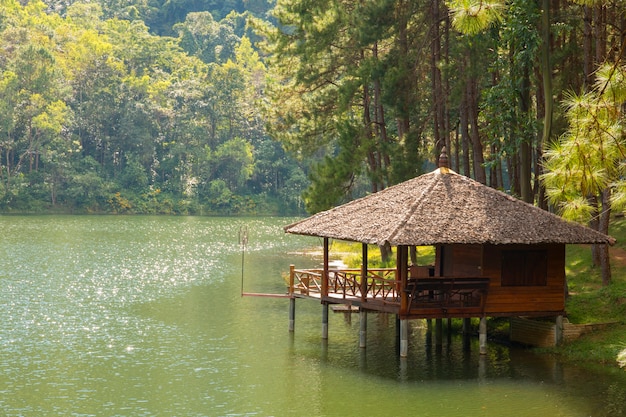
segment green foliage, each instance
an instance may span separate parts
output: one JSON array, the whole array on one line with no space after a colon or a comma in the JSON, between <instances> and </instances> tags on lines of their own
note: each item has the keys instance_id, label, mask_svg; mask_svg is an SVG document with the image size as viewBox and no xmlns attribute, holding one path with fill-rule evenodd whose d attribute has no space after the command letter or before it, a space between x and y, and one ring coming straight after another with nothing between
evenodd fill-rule
<instances>
[{"instance_id":1,"label":"green foliage","mask_svg":"<svg viewBox=\"0 0 626 417\"><path fill-rule=\"evenodd\" d=\"M235 29L228 21L216 22L210 12L196 12L187 14L185 21L174 25L174 29L178 34L180 46L187 52L192 55L196 56L206 63L217 62L225 62L230 59L234 59L235 51L237 45L240 41L239 37L235 35Z\"/></svg>"},{"instance_id":2,"label":"green foliage","mask_svg":"<svg viewBox=\"0 0 626 417\"><path fill-rule=\"evenodd\" d=\"M554 143L545 153L546 160L545 166L548 171L542 178L546 186L548 197L567 217L588 222L598 209L591 196L600 200L600 195L608 189L614 189L612 204L601 208L605 210L617 209L626 205L626 186L623 180L624 174L623 154L626 145L622 131L622 106L625 99L624 67L605 65L599 72L596 89L584 94L571 94L566 102L567 114L570 127L559 141Z\"/></svg>"},{"instance_id":3,"label":"green foliage","mask_svg":"<svg viewBox=\"0 0 626 417\"><path fill-rule=\"evenodd\" d=\"M475 35L487 29L493 24L497 23L503 19L503 11L505 6L503 2L499 1L469 0L451 0L447 2L452 16L452 24L454 28L460 32L470 35Z\"/></svg>"},{"instance_id":4,"label":"green foliage","mask_svg":"<svg viewBox=\"0 0 626 417\"><path fill-rule=\"evenodd\" d=\"M271 149L273 142L264 130L257 104L264 87L265 68L244 31L241 15L230 14L222 21L214 21L211 14L201 12L188 15L177 27L181 36L174 38L155 36L140 19L122 20L150 10L136 3L127 8L120 3L76 3L67 8L63 17L53 12L46 13L44 3L33 1L24 6L8 0L0 5L0 13L3 17L0 36L4 46L0 69L0 209L26 211L63 210L77 212L154 213L254 212L260 205L283 198L287 201L297 201L299 196L285 194L302 190L302 171L292 169L293 160L283 152L259 153L255 149ZM302 213L302 205L291 203L280 209L290 214ZM261 188L263 193L254 199L248 196ZM256 167L265 167L262 176ZM291 173L298 177L290 184Z\"/></svg>"},{"instance_id":5,"label":"green foliage","mask_svg":"<svg viewBox=\"0 0 626 417\"><path fill-rule=\"evenodd\" d=\"M278 21L278 26L255 22L267 41L263 50L268 56L267 64L270 77L266 90L267 100L264 108L270 134L279 140L287 150L303 160L312 158L311 186L304 195L308 210L319 211L368 192L380 190L420 171L421 153L426 150L420 140L427 113L418 94L417 82L428 82L421 76L426 69L420 63L428 62L421 49L416 46L429 24L416 3L398 3L385 0L363 3L335 0L313 4L303 0L280 0L273 11Z\"/></svg>"}]
</instances>

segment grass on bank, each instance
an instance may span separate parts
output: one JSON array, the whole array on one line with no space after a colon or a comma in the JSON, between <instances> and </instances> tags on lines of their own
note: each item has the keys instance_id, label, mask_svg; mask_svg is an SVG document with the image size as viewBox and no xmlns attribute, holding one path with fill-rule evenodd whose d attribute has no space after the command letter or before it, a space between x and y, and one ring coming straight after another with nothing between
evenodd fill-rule
<instances>
[{"instance_id":1,"label":"grass on bank","mask_svg":"<svg viewBox=\"0 0 626 417\"><path fill-rule=\"evenodd\" d=\"M612 284L603 288L599 267L592 266L591 249L586 245L568 245L566 255L566 274L568 281L569 296L566 302L567 317L571 323L582 324L612 322L616 323L603 329L584 335L578 339L547 351L558 354L571 361L599 363L617 366L619 356L626 348L626 217L619 217L612 221L610 233L618 242L611 250ZM330 252L336 257L340 257L349 268L359 268L361 261L361 244L341 241L333 241ZM434 264L434 249L430 247L419 247L417 253L419 265ZM391 265L383 265L380 258L380 252L377 247L371 246L368 250L368 266L372 268ZM502 326L500 320L494 326ZM391 262L395 261L394 255Z\"/></svg>"},{"instance_id":2,"label":"grass on bank","mask_svg":"<svg viewBox=\"0 0 626 417\"><path fill-rule=\"evenodd\" d=\"M612 220L610 233L617 241L611 252L612 284L606 288L601 285L601 273L599 267L593 267L590 247L583 245L569 245L567 249L566 272L570 294L566 302L566 312L570 322L578 324L616 322L607 328L587 334L576 340L555 348L554 351L572 361L601 363L617 365L620 353L626 349L626 218L620 217Z\"/></svg>"}]
</instances>

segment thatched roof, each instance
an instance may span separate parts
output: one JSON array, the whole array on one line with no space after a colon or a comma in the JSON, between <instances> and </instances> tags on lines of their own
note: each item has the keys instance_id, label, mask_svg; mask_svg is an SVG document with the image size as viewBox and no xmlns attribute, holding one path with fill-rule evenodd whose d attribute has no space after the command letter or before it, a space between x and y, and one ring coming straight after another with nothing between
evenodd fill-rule
<instances>
[{"instance_id":1,"label":"thatched roof","mask_svg":"<svg viewBox=\"0 0 626 417\"><path fill-rule=\"evenodd\" d=\"M370 244L412 245L421 246L441 244L527 244L550 243L614 243L614 239L577 223L570 222L527 203L444 168L432 172L310 217L285 227L287 233L324 237Z\"/></svg>"}]
</instances>

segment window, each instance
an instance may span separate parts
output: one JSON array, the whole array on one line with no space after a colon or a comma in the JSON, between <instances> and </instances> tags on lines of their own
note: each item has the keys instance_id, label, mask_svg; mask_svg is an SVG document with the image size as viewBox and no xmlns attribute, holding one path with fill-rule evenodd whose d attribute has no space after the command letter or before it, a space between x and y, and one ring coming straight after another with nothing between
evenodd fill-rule
<instances>
[{"instance_id":1,"label":"window","mask_svg":"<svg viewBox=\"0 0 626 417\"><path fill-rule=\"evenodd\" d=\"M547 286L547 251L543 250L531 250L529 251L519 250L502 251L502 286Z\"/></svg>"}]
</instances>

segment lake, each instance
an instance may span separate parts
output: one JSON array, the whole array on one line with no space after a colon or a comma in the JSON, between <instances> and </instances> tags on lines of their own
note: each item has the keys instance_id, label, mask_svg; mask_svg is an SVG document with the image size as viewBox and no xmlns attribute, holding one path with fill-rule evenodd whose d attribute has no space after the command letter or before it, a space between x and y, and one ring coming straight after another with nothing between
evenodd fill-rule
<instances>
[{"instance_id":1,"label":"lake","mask_svg":"<svg viewBox=\"0 0 626 417\"><path fill-rule=\"evenodd\" d=\"M442 346L433 346L433 338L422 321L412 321L408 359L398 358L395 317L369 314L367 349L359 349L359 314L331 313L328 342L321 341L321 305L311 300L297 300L295 333L288 332L288 299L241 297L242 281L246 292L283 293L290 263L309 268L322 262L310 249L322 244L317 239L283 234L282 227L294 219L276 218L242 218L119 216L0 216L0 413L9 416L425 416L605 417L626 416L626 373L618 369L592 370L564 364L552 357L490 342L487 355L480 357L476 338L467 352L459 335L444 338ZM241 230L247 230L248 243L244 251L238 242Z\"/></svg>"}]
</instances>

